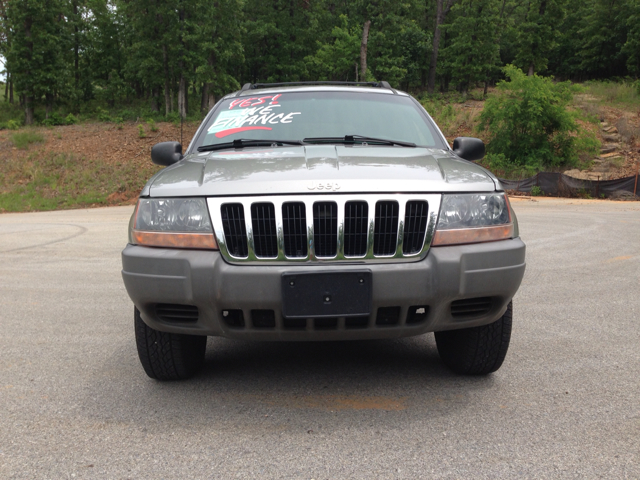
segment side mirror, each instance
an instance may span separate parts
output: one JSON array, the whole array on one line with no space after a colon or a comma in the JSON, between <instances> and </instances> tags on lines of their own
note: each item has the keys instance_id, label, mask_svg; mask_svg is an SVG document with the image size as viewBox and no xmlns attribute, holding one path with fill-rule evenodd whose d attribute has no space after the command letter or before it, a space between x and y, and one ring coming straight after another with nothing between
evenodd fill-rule
<instances>
[{"instance_id":1,"label":"side mirror","mask_svg":"<svg viewBox=\"0 0 640 480\"><path fill-rule=\"evenodd\" d=\"M169 166L178 162L183 158L182 151L182 145L178 142L173 141L169 142L163 142L155 144L152 148L151 155L152 162L158 165L165 166Z\"/></svg>"},{"instance_id":2,"label":"side mirror","mask_svg":"<svg viewBox=\"0 0 640 480\"><path fill-rule=\"evenodd\" d=\"M453 143L453 150L456 155L468 161L474 161L481 160L485 154L485 146L481 139L470 137L457 137Z\"/></svg>"}]
</instances>

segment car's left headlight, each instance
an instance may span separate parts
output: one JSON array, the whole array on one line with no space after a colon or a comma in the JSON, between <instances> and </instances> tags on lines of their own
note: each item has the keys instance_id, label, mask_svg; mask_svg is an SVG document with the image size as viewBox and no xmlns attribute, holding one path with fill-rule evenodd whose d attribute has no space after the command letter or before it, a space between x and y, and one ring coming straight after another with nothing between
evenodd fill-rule
<instances>
[{"instance_id":1,"label":"car's left headlight","mask_svg":"<svg viewBox=\"0 0 640 480\"><path fill-rule=\"evenodd\" d=\"M512 213L507 196L503 193L480 194L447 194L443 195L436 231L432 242L432 246L464 244L494 241L514 238L516 235Z\"/></svg>"},{"instance_id":2,"label":"car's left headlight","mask_svg":"<svg viewBox=\"0 0 640 480\"><path fill-rule=\"evenodd\" d=\"M201 249L218 249L211 223L205 199L201 198L141 198L138 202L130 231L130 243L139 245L160 247Z\"/></svg>"}]
</instances>

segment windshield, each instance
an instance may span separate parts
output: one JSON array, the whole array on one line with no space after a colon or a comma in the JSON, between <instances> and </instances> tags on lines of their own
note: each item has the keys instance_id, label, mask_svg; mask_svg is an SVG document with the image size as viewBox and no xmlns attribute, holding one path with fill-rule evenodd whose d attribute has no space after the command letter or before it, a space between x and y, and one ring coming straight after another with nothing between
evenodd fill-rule
<instances>
[{"instance_id":1,"label":"windshield","mask_svg":"<svg viewBox=\"0 0 640 480\"><path fill-rule=\"evenodd\" d=\"M198 147L230 142L236 139L287 140L302 140L306 138L331 137L343 138L347 135L355 135L414 143L419 146L446 148L428 117L410 97L372 93L350 92L296 92L235 98L223 101L210 118L193 146Z\"/></svg>"}]
</instances>

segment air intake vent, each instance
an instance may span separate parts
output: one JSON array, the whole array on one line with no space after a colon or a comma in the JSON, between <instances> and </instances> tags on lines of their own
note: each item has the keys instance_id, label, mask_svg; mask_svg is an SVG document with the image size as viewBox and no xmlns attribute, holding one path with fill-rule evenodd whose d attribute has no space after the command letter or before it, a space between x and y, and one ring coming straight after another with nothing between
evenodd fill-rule
<instances>
[{"instance_id":1,"label":"air intake vent","mask_svg":"<svg viewBox=\"0 0 640 480\"><path fill-rule=\"evenodd\" d=\"M244 209L242 204L235 203L233 204L225 204L221 206L221 215L226 245L230 255L240 258L244 258L248 256L246 229L244 214Z\"/></svg>"},{"instance_id":2,"label":"air intake vent","mask_svg":"<svg viewBox=\"0 0 640 480\"><path fill-rule=\"evenodd\" d=\"M344 233L344 252L345 256L357 257L366 255L367 245L368 217L368 206L367 202L359 201L352 201L345 204Z\"/></svg>"},{"instance_id":3,"label":"air intake vent","mask_svg":"<svg viewBox=\"0 0 640 480\"><path fill-rule=\"evenodd\" d=\"M477 298L465 299L452 302L451 307L451 315L454 317L481 316L486 314L491 310L492 304L492 297L479 297Z\"/></svg>"},{"instance_id":4,"label":"air intake vent","mask_svg":"<svg viewBox=\"0 0 640 480\"><path fill-rule=\"evenodd\" d=\"M379 256L385 256L392 255L396 252L398 221L398 213L399 207L397 202L393 201L380 201L376 203L374 237L374 255Z\"/></svg>"},{"instance_id":5,"label":"air intake vent","mask_svg":"<svg viewBox=\"0 0 640 480\"><path fill-rule=\"evenodd\" d=\"M334 202L316 202L313 207L315 256L319 257L324 257L331 258L336 256L337 252L337 204Z\"/></svg>"},{"instance_id":6,"label":"air intake vent","mask_svg":"<svg viewBox=\"0 0 640 480\"><path fill-rule=\"evenodd\" d=\"M303 258L307 256L307 230L305 205L301 202L291 202L282 204L283 226L283 234L285 255L290 258Z\"/></svg>"},{"instance_id":7,"label":"air intake vent","mask_svg":"<svg viewBox=\"0 0 640 480\"><path fill-rule=\"evenodd\" d=\"M270 258L278 257L276 226L274 205L270 203L255 203L251 205L251 211L254 245L254 250L257 257Z\"/></svg>"},{"instance_id":8,"label":"air intake vent","mask_svg":"<svg viewBox=\"0 0 640 480\"><path fill-rule=\"evenodd\" d=\"M155 309L157 317L166 322L178 323L197 322L199 315L197 306L177 304L157 304Z\"/></svg>"},{"instance_id":9,"label":"air intake vent","mask_svg":"<svg viewBox=\"0 0 640 480\"><path fill-rule=\"evenodd\" d=\"M406 205L404 228L403 255L414 254L421 251L424 243L425 236L428 217L428 205L426 201L409 201Z\"/></svg>"}]
</instances>

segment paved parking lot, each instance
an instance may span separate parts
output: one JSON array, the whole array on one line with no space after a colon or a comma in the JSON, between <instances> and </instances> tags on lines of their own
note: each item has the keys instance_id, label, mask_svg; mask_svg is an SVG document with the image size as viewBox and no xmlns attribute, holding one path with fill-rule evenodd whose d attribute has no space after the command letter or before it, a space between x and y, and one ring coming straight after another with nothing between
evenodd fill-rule
<instances>
[{"instance_id":1,"label":"paved parking lot","mask_svg":"<svg viewBox=\"0 0 640 480\"><path fill-rule=\"evenodd\" d=\"M121 283L119 254L126 241L126 227L132 207L41 213L0 215L0 478L297 478L640 478L640 204L543 199L514 201L529 258L524 282L514 301L514 333L503 369L485 378L466 378L451 374L440 364L432 335L392 341L299 344L249 343L210 338L205 371L192 381L160 384L147 378L138 362L132 331L133 308Z\"/></svg>"}]
</instances>

